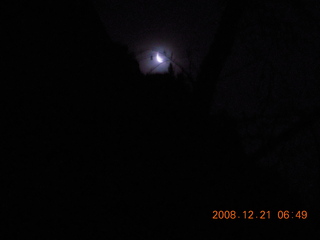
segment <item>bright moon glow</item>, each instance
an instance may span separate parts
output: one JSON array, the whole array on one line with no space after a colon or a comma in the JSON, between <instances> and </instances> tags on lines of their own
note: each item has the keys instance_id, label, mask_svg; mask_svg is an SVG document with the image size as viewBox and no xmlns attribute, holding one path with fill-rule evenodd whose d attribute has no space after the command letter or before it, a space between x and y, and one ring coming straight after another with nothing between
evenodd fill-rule
<instances>
[{"instance_id":1,"label":"bright moon glow","mask_svg":"<svg viewBox=\"0 0 320 240\"><path fill-rule=\"evenodd\" d=\"M163 61L163 60L159 55L159 54L158 52L156 58L159 63L162 63Z\"/></svg>"}]
</instances>

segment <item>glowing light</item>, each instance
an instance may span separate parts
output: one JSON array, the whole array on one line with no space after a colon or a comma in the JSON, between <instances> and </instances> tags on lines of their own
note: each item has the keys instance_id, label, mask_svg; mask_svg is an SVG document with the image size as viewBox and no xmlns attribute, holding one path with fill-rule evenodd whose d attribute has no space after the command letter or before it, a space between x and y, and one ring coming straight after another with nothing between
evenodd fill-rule
<instances>
[{"instance_id":1,"label":"glowing light","mask_svg":"<svg viewBox=\"0 0 320 240\"><path fill-rule=\"evenodd\" d=\"M163 61L163 60L159 55L159 54L158 52L156 58L159 63L162 63Z\"/></svg>"}]
</instances>

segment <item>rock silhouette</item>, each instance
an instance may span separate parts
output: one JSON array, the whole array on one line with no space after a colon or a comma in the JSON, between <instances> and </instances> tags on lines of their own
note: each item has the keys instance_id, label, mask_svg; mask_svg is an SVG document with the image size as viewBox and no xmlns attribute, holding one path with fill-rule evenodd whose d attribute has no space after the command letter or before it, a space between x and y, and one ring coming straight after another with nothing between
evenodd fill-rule
<instances>
[{"instance_id":1,"label":"rock silhouette","mask_svg":"<svg viewBox=\"0 0 320 240\"><path fill-rule=\"evenodd\" d=\"M318 96L318 83L317 70L312 66L318 63L318 57L319 47L317 43L318 36L312 29L318 28L318 23L314 16L319 9L312 3L306 4L301 1L242 2L228 1L224 15L221 19L220 26L208 55L202 65L202 71L199 77L198 90L199 108L203 108L209 118L215 119L223 112L232 119L235 132L239 134L238 137L243 155L227 164L226 167L237 166L238 172L230 174L235 177L237 183L231 185L233 190L222 189L221 193L226 193L226 200L236 196L235 203L252 208L262 206L272 209L276 212L282 208L294 209L305 208L312 212L319 212L316 202L319 198L318 183L319 165L317 149ZM310 222L316 223L318 219L314 216ZM290 228L289 225L283 225L283 229ZM307 43L301 39L309 39ZM311 64L302 64L306 62Z\"/></svg>"}]
</instances>

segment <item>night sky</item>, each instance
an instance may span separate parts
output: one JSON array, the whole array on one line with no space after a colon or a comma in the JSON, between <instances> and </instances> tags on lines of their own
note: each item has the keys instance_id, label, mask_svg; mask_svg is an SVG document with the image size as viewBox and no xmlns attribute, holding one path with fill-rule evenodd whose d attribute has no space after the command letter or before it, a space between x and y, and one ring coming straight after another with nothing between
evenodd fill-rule
<instances>
[{"instance_id":1,"label":"night sky","mask_svg":"<svg viewBox=\"0 0 320 240\"><path fill-rule=\"evenodd\" d=\"M0 205L1 215L18 236L13 239L75 239L233 239L312 239L319 234L320 198L319 176L320 164L320 63L320 6L317 0L270 0L266 1L244 0L170 0L155 1L103 0L47 1L37 2L17 0L8 2L3 33L3 79L1 87L4 107L1 113L5 121L1 144L4 186ZM263 211L270 212L270 219L263 219ZM214 218L215 210L221 214Z\"/></svg>"},{"instance_id":2,"label":"night sky","mask_svg":"<svg viewBox=\"0 0 320 240\"><path fill-rule=\"evenodd\" d=\"M218 0L211 1L201 0L197 1L187 0L183 0L174 1L166 0L162 1L154 0L149 1L145 0L136 1L122 0L117 1L103 0L96 0L96 6L100 13L101 18L105 24L108 32L112 39L127 45L131 51L135 52L143 73L149 73L156 65L156 61L150 61L150 56L156 54L152 51L166 52L169 56L173 51L173 58L188 71L195 75L203 58L207 52L212 41L215 30L223 4ZM152 72L167 72L168 64L164 63ZM191 52L191 57L188 57L187 51ZM180 71L179 67L176 67L176 71ZM191 61L191 70L190 67L190 59Z\"/></svg>"}]
</instances>

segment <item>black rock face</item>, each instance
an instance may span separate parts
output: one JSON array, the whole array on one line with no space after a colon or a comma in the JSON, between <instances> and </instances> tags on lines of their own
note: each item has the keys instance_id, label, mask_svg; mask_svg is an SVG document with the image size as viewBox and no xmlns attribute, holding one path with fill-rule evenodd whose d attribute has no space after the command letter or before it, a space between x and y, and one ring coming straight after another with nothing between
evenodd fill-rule
<instances>
[{"instance_id":1,"label":"black rock face","mask_svg":"<svg viewBox=\"0 0 320 240\"><path fill-rule=\"evenodd\" d=\"M99 199L106 205L113 192L110 188L110 173L116 172L120 174L119 169L111 169L117 158L116 153L126 149L116 141L121 132L121 117L128 114L131 96L135 92L131 82L138 82L141 77L137 63L124 46L110 40L97 14L91 1L74 1L70 3L55 1L49 1L38 3L16 1L7 5L7 16L8 24L4 30L6 42L4 60L4 69L7 76L3 79L5 122L3 150L6 201L4 211L12 216L12 226L18 225L29 230L35 235L40 232L46 236L64 231L57 226L64 223L74 229L85 225L91 213L90 206L100 206L91 214L106 211Z\"/></svg>"},{"instance_id":2,"label":"black rock face","mask_svg":"<svg viewBox=\"0 0 320 240\"><path fill-rule=\"evenodd\" d=\"M237 184L232 185L243 189L242 197L236 194L239 204L245 206L247 202L256 201L257 206L269 206L275 209L285 208L305 208L313 212L319 212L316 202L319 198L318 184L319 170L318 146L319 104L319 90L318 71L314 66L320 64L318 59L319 47L318 21L315 16L319 9L318 5L313 1L306 3L302 1L264 1L256 2L248 1L242 2L228 1L212 46L202 65L202 71L199 76L198 87L198 98L205 112L211 112L214 119L223 112L233 120L233 124L226 124L233 127L238 136L239 141L243 154L241 158L234 159L228 166L238 166L239 172L234 174Z\"/></svg>"}]
</instances>

